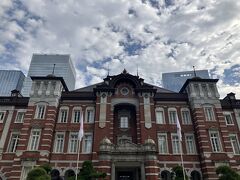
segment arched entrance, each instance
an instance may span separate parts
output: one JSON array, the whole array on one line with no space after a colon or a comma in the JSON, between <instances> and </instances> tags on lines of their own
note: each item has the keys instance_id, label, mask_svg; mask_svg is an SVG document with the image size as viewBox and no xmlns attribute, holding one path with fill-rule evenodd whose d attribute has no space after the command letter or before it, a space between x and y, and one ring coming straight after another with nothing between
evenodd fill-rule
<instances>
[{"instance_id":1,"label":"arched entrance","mask_svg":"<svg viewBox=\"0 0 240 180\"><path fill-rule=\"evenodd\" d=\"M191 180L201 180L201 176L199 172L195 170L191 172Z\"/></svg>"},{"instance_id":2,"label":"arched entrance","mask_svg":"<svg viewBox=\"0 0 240 180\"><path fill-rule=\"evenodd\" d=\"M75 173L72 169L68 169L65 173L64 175L64 179L66 179L70 177L75 177Z\"/></svg>"},{"instance_id":3,"label":"arched entrance","mask_svg":"<svg viewBox=\"0 0 240 180\"><path fill-rule=\"evenodd\" d=\"M171 180L171 173L169 171L165 170L161 172L161 179L164 180Z\"/></svg>"}]
</instances>

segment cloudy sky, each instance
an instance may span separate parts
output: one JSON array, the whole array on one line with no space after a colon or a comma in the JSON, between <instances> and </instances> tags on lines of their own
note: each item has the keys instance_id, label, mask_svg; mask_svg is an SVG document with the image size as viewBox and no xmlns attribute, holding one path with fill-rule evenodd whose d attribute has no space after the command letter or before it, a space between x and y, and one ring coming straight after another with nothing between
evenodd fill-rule
<instances>
[{"instance_id":1,"label":"cloudy sky","mask_svg":"<svg viewBox=\"0 0 240 180\"><path fill-rule=\"evenodd\" d=\"M140 76L144 78L146 82L161 86L161 73L168 72L191 70L193 65L198 69L208 69L212 77L220 79L218 83L221 98L231 91L237 93L237 97L240 98L240 1L236 0L94 0L68 0L64 1L54 0L0 0L0 69L21 69L26 75L33 53L70 54L77 71L77 87L99 82L107 75L108 65L111 75L119 73L125 68L132 74L136 74L138 66Z\"/></svg>"}]
</instances>

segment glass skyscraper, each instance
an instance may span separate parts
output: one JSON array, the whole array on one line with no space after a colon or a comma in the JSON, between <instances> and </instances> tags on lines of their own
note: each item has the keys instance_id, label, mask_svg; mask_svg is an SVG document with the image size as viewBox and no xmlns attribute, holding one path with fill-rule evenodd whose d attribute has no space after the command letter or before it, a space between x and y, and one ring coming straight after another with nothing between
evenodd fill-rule
<instances>
[{"instance_id":1,"label":"glass skyscraper","mask_svg":"<svg viewBox=\"0 0 240 180\"><path fill-rule=\"evenodd\" d=\"M53 67L54 69L54 75L58 77L63 77L64 80L69 90L74 90L75 86L76 76L76 74L70 55L46 54L33 54L29 69L28 74L24 82L22 93L23 96L29 96L29 94L31 90L32 81L30 77L33 76L46 76L53 73ZM54 66L55 63L55 68Z\"/></svg>"},{"instance_id":2,"label":"glass skyscraper","mask_svg":"<svg viewBox=\"0 0 240 180\"><path fill-rule=\"evenodd\" d=\"M23 84L23 83L25 76L21 71L15 70L0 70L0 96L9 96L11 95L11 91L17 89L15 90L21 91Z\"/></svg>"},{"instance_id":3,"label":"glass skyscraper","mask_svg":"<svg viewBox=\"0 0 240 180\"><path fill-rule=\"evenodd\" d=\"M182 87L186 80L189 79L193 78L195 75L194 76L194 71L185 71L181 72L178 72L162 73L162 79L163 87L169 90L171 90L175 92L178 92ZM196 70L196 76L204 79L208 79L210 78L209 75L208 70Z\"/></svg>"}]
</instances>

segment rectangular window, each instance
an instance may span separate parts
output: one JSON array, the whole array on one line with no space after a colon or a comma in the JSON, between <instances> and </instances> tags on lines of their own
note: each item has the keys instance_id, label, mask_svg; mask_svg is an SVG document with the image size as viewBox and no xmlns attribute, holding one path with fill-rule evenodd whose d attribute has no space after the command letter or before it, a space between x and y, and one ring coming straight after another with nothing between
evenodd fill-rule
<instances>
[{"instance_id":1,"label":"rectangular window","mask_svg":"<svg viewBox=\"0 0 240 180\"><path fill-rule=\"evenodd\" d=\"M63 152L64 148L64 134L62 133L57 133L55 137L55 146L54 151L55 153L59 153Z\"/></svg>"},{"instance_id":2,"label":"rectangular window","mask_svg":"<svg viewBox=\"0 0 240 180\"><path fill-rule=\"evenodd\" d=\"M25 112L18 112L15 120L15 123L22 123L24 118Z\"/></svg>"},{"instance_id":3,"label":"rectangular window","mask_svg":"<svg viewBox=\"0 0 240 180\"><path fill-rule=\"evenodd\" d=\"M180 152L180 144L178 135L172 135L172 146L173 154L179 154Z\"/></svg>"},{"instance_id":4,"label":"rectangular window","mask_svg":"<svg viewBox=\"0 0 240 180\"><path fill-rule=\"evenodd\" d=\"M225 115L224 113L224 117L225 119L226 125L233 125L234 124L233 121L232 117L230 113L226 113Z\"/></svg>"},{"instance_id":5,"label":"rectangular window","mask_svg":"<svg viewBox=\"0 0 240 180\"><path fill-rule=\"evenodd\" d=\"M4 118L5 112L0 112L0 122L4 120Z\"/></svg>"},{"instance_id":6,"label":"rectangular window","mask_svg":"<svg viewBox=\"0 0 240 180\"><path fill-rule=\"evenodd\" d=\"M185 136L186 138L186 145L187 153L190 154L196 154L196 150L195 145L194 135L187 135Z\"/></svg>"},{"instance_id":7,"label":"rectangular window","mask_svg":"<svg viewBox=\"0 0 240 180\"><path fill-rule=\"evenodd\" d=\"M234 154L240 154L240 149L238 139L236 134L231 134L229 135L230 139L230 140Z\"/></svg>"},{"instance_id":8,"label":"rectangular window","mask_svg":"<svg viewBox=\"0 0 240 180\"><path fill-rule=\"evenodd\" d=\"M191 124L190 112L186 110L183 110L182 112L182 116L183 124Z\"/></svg>"},{"instance_id":9,"label":"rectangular window","mask_svg":"<svg viewBox=\"0 0 240 180\"><path fill-rule=\"evenodd\" d=\"M120 120L120 128L128 128L128 117L121 117Z\"/></svg>"},{"instance_id":10,"label":"rectangular window","mask_svg":"<svg viewBox=\"0 0 240 180\"><path fill-rule=\"evenodd\" d=\"M67 121L67 116L68 110L64 109L61 109L60 112L60 117L59 122L62 123L66 123Z\"/></svg>"},{"instance_id":11,"label":"rectangular window","mask_svg":"<svg viewBox=\"0 0 240 180\"><path fill-rule=\"evenodd\" d=\"M83 147L82 152L85 153L91 153L92 151L92 135L90 134L86 135L88 134L84 135L83 142Z\"/></svg>"},{"instance_id":12,"label":"rectangular window","mask_svg":"<svg viewBox=\"0 0 240 180\"><path fill-rule=\"evenodd\" d=\"M78 145L78 133L70 133L69 142L68 152L71 153L77 153Z\"/></svg>"},{"instance_id":13,"label":"rectangular window","mask_svg":"<svg viewBox=\"0 0 240 180\"><path fill-rule=\"evenodd\" d=\"M214 121L215 120L214 116L214 112L212 107L205 107L204 110L207 122L208 121Z\"/></svg>"},{"instance_id":14,"label":"rectangular window","mask_svg":"<svg viewBox=\"0 0 240 180\"><path fill-rule=\"evenodd\" d=\"M219 133L216 131L210 131L210 138L213 152L221 152L221 146L220 142Z\"/></svg>"},{"instance_id":15,"label":"rectangular window","mask_svg":"<svg viewBox=\"0 0 240 180\"><path fill-rule=\"evenodd\" d=\"M156 111L156 123L159 124L164 124L164 112L162 111L158 111L160 110Z\"/></svg>"},{"instance_id":16,"label":"rectangular window","mask_svg":"<svg viewBox=\"0 0 240 180\"><path fill-rule=\"evenodd\" d=\"M9 142L8 152L16 152L17 145L19 140L19 133L13 133L11 137L10 144Z\"/></svg>"},{"instance_id":17,"label":"rectangular window","mask_svg":"<svg viewBox=\"0 0 240 180\"><path fill-rule=\"evenodd\" d=\"M45 109L45 105L38 105L37 108L36 112L36 116L34 116L38 119L43 119L44 117Z\"/></svg>"},{"instance_id":18,"label":"rectangular window","mask_svg":"<svg viewBox=\"0 0 240 180\"><path fill-rule=\"evenodd\" d=\"M33 129L31 132L30 139L29 150L33 151L38 150L39 143L40 139L40 130Z\"/></svg>"},{"instance_id":19,"label":"rectangular window","mask_svg":"<svg viewBox=\"0 0 240 180\"><path fill-rule=\"evenodd\" d=\"M87 110L87 123L93 123L94 119L94 111L92 110Z\"/></svg>"},{"instance_id":20,"label":"rectangular window","mask_svg":"<svg viewBox=\"0 0 240 180\"><path fill-rule=\"evenodd\" d=\"M169 111L169 120L170 122L168 123L172 124L176 124L177 115L176 111Z\"/></svg>"},{"instance_id":21,"label":"rectangular window","mask_svg":"<svg viewBox=\"0 0 240 180\"><path fill-rule=\"evenodd\" d=\"M167 134L162 133L158 135L158 139L159 151L160 154L164 154L168 153L167 140Z\"/></svg>"},{"instance_id":22,"label":"rectangular window","mask_svg":"<svg viewBox=\"0 0 240 180\"><path fill-rule=\"evenodd\" d=\"M74 110L73 117L73 123L80 123L81 113L81 111L79 110Z\"/></svg>"}]
</instances>

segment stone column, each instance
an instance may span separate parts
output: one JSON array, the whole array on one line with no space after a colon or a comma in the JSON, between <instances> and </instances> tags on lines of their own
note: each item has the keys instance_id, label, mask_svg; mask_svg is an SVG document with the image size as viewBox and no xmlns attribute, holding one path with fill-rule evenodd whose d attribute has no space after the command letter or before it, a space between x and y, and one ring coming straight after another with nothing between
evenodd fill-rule
<instances>
[{"instance_id":1,"label":"stone column","mask_svg":"<svg viewBox=\"0 0 240 180\"><path fill-rule=\"evenodd\" d=\"M111 180L115 180L115 164L116 163L112 162L111 171Z\"/></svg>"},{"instance_id":2,"label":"stone column","mask_svg":"<svg viewBox=\"0 0 240 180\"><path fill-rule=\"evenodd\" d=\"M143 161L141 164L141 180L145 180L146 179L145 176L145 169Z\"/></svg>"}]
</instances>

